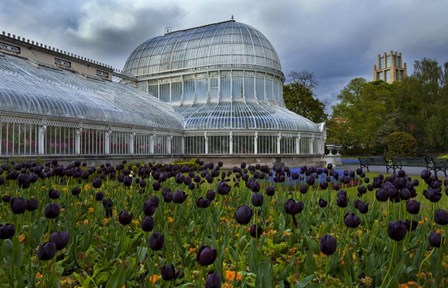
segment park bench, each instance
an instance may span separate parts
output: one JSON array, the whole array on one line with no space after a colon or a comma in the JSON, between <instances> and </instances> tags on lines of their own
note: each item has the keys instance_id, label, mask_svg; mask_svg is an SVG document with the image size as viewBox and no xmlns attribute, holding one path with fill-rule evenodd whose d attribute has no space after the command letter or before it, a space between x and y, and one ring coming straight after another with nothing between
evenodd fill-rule
<instances>
[{"instance_id":1,"label":"park bench","mask_svg":"<svg viewBox=\"0 0 448 288\"><path fill-rule=\"evenodd\" d=\"M443 172L445 176L446 177L447 177L448 161L448 159L436 159L432 157L425 157L425 158L427 161L427 169L434 172L434 173L436 176L438 172Z\"/></svg>"},{"instance_id":2,"label":"park bench","mask_svg":"<svg viewBox=\"0 0 448 288\"><path fill-rule=\"evenodd\" d=\"M368 157L358 157L360 163L360 167L361 169L366 168L368 172L369 170L369 166L384 166L386 167L387 173L389 173L389 169L391 169L395 172L397 168L398 168L402 169L396 165L392 160L389 160L384 157L380 156L372 156Z\"/></svg>"}]
</instances>

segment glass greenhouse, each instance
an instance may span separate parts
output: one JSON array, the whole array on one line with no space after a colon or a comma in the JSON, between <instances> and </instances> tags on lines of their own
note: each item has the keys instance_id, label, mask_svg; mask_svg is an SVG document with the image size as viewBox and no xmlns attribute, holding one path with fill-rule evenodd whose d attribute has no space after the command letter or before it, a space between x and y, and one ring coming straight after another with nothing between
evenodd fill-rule
<instances>
[{"instance_id":1,"label":"glass greenhouse","mask_svg":"<svg viewBox=\"0 0 448 288\"><path fill-rule=\"evenodd\" d=\"M265 36L251 26L231 20L190 29L171 32L145 41L132 52L123 69L123 73L136 78L138 88L172 105L176 111L182 116L185 130L185 153L198 154L322 154L325 137L325 125L315 123L286 109L282 95L284 79L279 59L275 50Z\"/></svg>"},{"instance_id":2,"label":"glass greenhouse","mask_svg":"<svg viewBox=\"0 0 448 288\"><path fill-rule=\"evenodd\" d=\"M177 155L181 156L214 155L228 156L233 155L256 155L275 156L308 155L318 157L324 153L325 125L315 123L288 110L285 106L282 93L285 78L276 51L263 34L248 25L232 20L189 29L171 32L145 41L134 50L126 61L120 83L101 78L108 73L96 69L96 77L77 71L70 61L81 61L89 67L95 65L82 57L77 58L64 52L28 43L21 48L15 44L25 43L24 39L0 36L0 156L41 155ZM24 55L30 47L44 52L40 59L54 61L55 66L34 60ZM11 43L1 42L6 39Z\"/></svg>"}]
</instances>

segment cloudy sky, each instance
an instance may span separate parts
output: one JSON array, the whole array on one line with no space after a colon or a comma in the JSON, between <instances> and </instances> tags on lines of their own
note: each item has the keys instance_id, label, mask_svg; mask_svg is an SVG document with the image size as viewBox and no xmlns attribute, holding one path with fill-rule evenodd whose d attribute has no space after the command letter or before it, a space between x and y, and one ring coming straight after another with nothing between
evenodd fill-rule
<instances>
[{"instance_id":1,"label":"cloudy sky","mask_svg":"<svg viewBox=\"0 0 448 288\"><path fill-rule=\"evenodd\" d=\"M314 73L319 83L316 97L334 103L339 92L352 78L361 77L372 81L372 71L378 54L388 51L401 51L408 66L408 73L412 74L414 61L425 57L435 59L440 63L448 62L448 0L279 0L195 0L181 1L159 0L36 0L0 0L0 30L4 31L99 61L121 69L132 50L145 40L163 34L167 27L177 30L228 20L234 15L236 21L248 24L262 32L271 42L278 52L284 73L306 70Z\"/></svg>"}]
</instances>

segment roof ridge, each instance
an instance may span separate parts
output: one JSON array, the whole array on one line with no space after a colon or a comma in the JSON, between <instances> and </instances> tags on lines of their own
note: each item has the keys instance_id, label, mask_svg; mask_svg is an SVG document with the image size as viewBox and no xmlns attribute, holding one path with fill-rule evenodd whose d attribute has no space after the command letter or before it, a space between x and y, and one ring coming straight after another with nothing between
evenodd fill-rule
<instances>
[{"instance_id":1,"label":"roof ridge","mask_svg":"<svg viewBox=\"0 0 448 288\"><path fill-rule=\"evenodd\" d=\"M236 22L236 20L232 19L230 20L229 20L218 22L207 24L190 28L185 29L181 29L169 32L164 34L164 35L168 35L174 33L188 31L210 26L215 25L231 22Z\"/></svg>"}]
</instances>

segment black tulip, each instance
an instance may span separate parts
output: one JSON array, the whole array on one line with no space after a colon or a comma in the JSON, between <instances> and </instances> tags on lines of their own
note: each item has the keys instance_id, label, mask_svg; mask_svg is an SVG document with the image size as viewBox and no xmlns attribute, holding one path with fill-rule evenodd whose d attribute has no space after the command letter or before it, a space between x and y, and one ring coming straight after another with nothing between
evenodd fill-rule
<instances>
[{"instance_id":1,"label":"black tulip","mask_svg":"<svg viewBox=\"0 0 448 288\"><path fill-rule=\"evenodd\" d=\"M358 211L362 214L366 214L368 211L368 204L362 201L359 201L357 205L357 207Z\"/></svg>"},{"instance_id":2,"label":"black tulip","mask_svg":"<svg viewBox=\"0 0 448 288\"><path fill-rule=\"evenodd\" d=\"M104 197L104 194L101 192L96 192L95 196L95 200L98 201L102 201Z\"/></svg>"},{"instance_id":3,"label":"black tulip","mask_svg":"<svg viewBox=\"0 0 448 288\"><path fill-rule=\"evenodd\" d=\"M71 191L72 195L77 196L80 194L81 190L81 188L79 187L74 187Z\"/></svg>"},{"instance_id":4,"label":"black tulip","mask_svg":"<svg viewBox=\"0 0 448 288\"><path fill-rule=\"evenodd\" d=\"M262 227L258 225L254 224L252 224L250 228L249 232L252 237L257 238L261 236L264 231Z\"/></svg>"},{"instance_id":5,"label":"black tulip","mask_svg":"<svg viewBox=\"0 0 448 288\"><path fill-rule=\"evenodd\" d=\"M221 181L218 185L217 190L218 194L222 195L226 195L230 192L231 188L225 181Z\"/></svg>"},{"instance_id":6,"label":"black tulip","mask_svg":"<svg viewBox=\"0 0 448 288\"><path fill-rule=\"evenodd\" d=\"M52 242L46 242L46 243L39 245L39 247L37 253L39 260L48 261L46 260L51 260L55 255L57 250L56 248L56 244Z\"/></svg>"},{"instance_id":7,"label":"black tulip","mask_svg":"<svg viewBox=\"0 0 448 288\"><path fill-rule=\"evenodd\" d=\"M448 212L445 210L439 209L435 211L434 216L434 222L440 225L447 225L448 223Z\"/></svg>"},{"instance_id":8,"label":"black tulip","mask_svg":"<svg viewBox=\"0 0 448 288\"><path fill-rule=\"evenodd\" d=\"M196 261L202 266L207 266L213 264L217 256L217 252L216 249L213 249L208 246L202 246L197 253Z\"/></svg>"},{"instance_id":9,"label":"black tulip","mask_svg":"<svg viewBox=\"0 0 448 288\"><path fill-rule=\"evenodd\" d=\"M381 188L376 191L376 199L381 202L383 202L387 201L389 196L387 190Z\"/></svg>"},{"instance_id":10,"label":"black tulip","mask_svg":"<svg viewBox=\"0 0 448 288\"><path fill-rule=\"evenodd\" d=\"M215 192L212 190L208 190L206 194L206 198L211 201L213 201L215 198Z\"/></svg>"},{"instance_id":11,"label":"black tulip","mask_svg":"<svg viewBox=\"0 0 448 288\"><path fill-rule=\"evenodd\" d=\"M53 219L59 216L60 210L60 205L56 203L50 203L49 205L48 203L44 210L44 213L45 217L50 218L48 219Z\"/></svg>"},{"instance_id":12,"label":"black tulip","mask_svg":"<svg viewBox=\"0 0 448 288\"><path fill-rule=\"evenodd\" d=\"M54 189L50 189L48 194L49 198L54 199L59 199L60 197L60 192L58 190Z\"/></svg>"},{"instance_id":13,"label":"black tulip","mask_svg":"<svg viewBox=\"0 0 448 288\"><path fill-rule=\"evenodd\" d=\"M186 200L187 196L185 192L181 190L178 190L173 193L173 198L172 198L174 203L180 204L184 202Z\"/></svg>"},{"instance_id":14,"label":"black tulip","mask_svg":"<svg viewBox=\"0 0 448 288\"><path fill-rule=\"evenodd\" d=\"M294 199L288 199L285 203L284 207L287 214L295 215L299 213L303 210L304 206L304 203L301 201L296 202Z\"/></svg>"},{"instance_id":15,"label":"black tulip","mask_svg":"<svg viewBox=\"0 0 448 288\"><path fill-rule=\"evenodd\" d=\"M275 188L271 186L268 186L266 189L266 195L271 196L273 196L275 193Z\"/></svg>"},{"instance_id":16,"label":"black tulip","mask_svg":"<svg viewBox=\"0 0 448 288\"><path fill-rule=\"evenodd\" d=\"M429 235L429 242L432 246L436 247L440 247L441 245L441 239L442 241L441 233L438 233L434 231L431 231Z\"/></svg>"},{"instance_id":17,"label":"black tulip","mask_svg":"<svg viewBox=\"0 0 448 288\"><path fill-rule=\"evenodd\" d=\"M205 288L220 288L221 286L221 279L218 273L212 271L208 273L205 284Z\"/></svg>"},{"instance_id":18,"label":"black tulip","mask_svg":"<svg viewBox=\"0 0 448 288\"><path fill-rule=\"evenodd\" d=\"M161 269L161 273L162 279L167 281L174 280L176 277L176 272L174 266L171 264L166 264L168 265L164 265Z\"/></svg>"},{"instance_id":19,"label":"black tulip","mask_svg":"<svg viewBox=\"0 0 448 288\"><path fill-rule=\"evenodd\" d=\"M406 205L406 209L408 213L413 214L418 214L420 210L420 203L417 201L413 199L409 200L407 200Z\"/></svg>"},{"instance_id":20,"label":"black tulip","mask_svg":"<svg viewBox=\"0 0 448 288\"><path fill-rule=\"evenodd\" d=\"M11 200L12 199L10 195L2 195L2 201L6 203L9 203Z\"/></svg>"},{"instance_id":21,"label":"black tulip","mask_svg":"<svg viewBox=\"0 0 448 288\"><path fill-rule=\"evenodd\" d=\"M131 214L126 210L124 210L119 213L119 222L123 225L127 225L131 223L132 219L132 214Z\"/></svg>"},{"instance_id":22,"label":"black tulip","mask_svg":"<svg viewBox=\"0 0 448 288\"><path fill-rule=\"evenodd\" d=\"M252 217L252 211L248 206L244 205L243 205L239 207L238 208L235 214L235 218L238 223L244 225L249 223Z\"/></svg>"},{"instance_id":23,"label":"black tulip","mask_svg":"<svg viewBox=\"0 0 448 288\"><path fill-rule=\"evenodd\" d=\"M344 224L348 227L352 228L356 228L360 225L361 221L359 217L353 213L347 213L344 218Z\"/></svg>"},{"instance_id":24,"label":"black tulip","mask_svg":"<svg viewBox=\"0 0 448 288\"><path fill-rule=\"evenodd\" d=\"M150 199L150 200L145 201L143 205L143 210L144 214L148 216L152 216L155 212L157 207L156 203Z\"/></svg>"},{"instance_id":25,"label":"black tulip","mask_svg":"<svg viewBox=\"0 0 448 288\"><path fill-rule=\"evenodd\" d=\"M209 207L211 202L210 201L208 198L205 198L201 197L197 199L196 203L197 207L201 208L205 208Z\"/></svg>"},{"instance_id":26,"label":"black tulip","mask_svg":"<svg viewBox=\"0 0 448 288\"><path fill-rule=\"evenodd\" d=\"M328 234L327 234L320 238L320 251L325 254L327 255L331 255L334 254L337 248L337 243L336 239L332 236Z\"/></svg>"},{"instance_id":27,"label":"black tulip","mask_svg":"<svg viewBox=\"0 0 448 288\"><path fill-rule=\"evenodd\" d=\"M388 226L388 231L387 231L390 238L396 241L400 241L404 239L407 231L406 225L401 221L391 221Z\"/></svg>"},{"instance_id":28,"label":"black tulip","mask_svg":"<svg viewBox=\"0 0 448 288\"><path fill-rule=\"evenodd\" d=\"M13 237L15 233L15 226L12 224L6 223L8 224L0 224L0 239L9 239Z\"/></svg>"},{"instance_id":29,"label":"black tulip","mask_svg":"<svg viewBox=\"0 0 448 288\"><path fill-rule=\"evenodd\" d=\"M348 200L346 196L341 196L338 195L337 199L336 197L336 203L338 207L343 208L347 207L348 203Z\"/></svg>"},{"instance_id":30,"label":"black tulip","mask_svg":"<svg viewBox=\"0 0 448 288\"><path fill-rule=\"evenodd\" d=\"M150 216L145 216L142 221L141 223L141 227L143 231L148 232L152 231L154 227L154 221L152 217Z\"/></svg>"},{"instance_id":31,"label":"black tulip","mask_svg":"<svg viewBox=\"0 0 448 288\"><path fill-rule=\"evenodd\" d=\"M30 211L34 211L38 208L39 204L39 200L33 197L29 199L28 198L27 203L26 210L32 212Z\"/></svg>"},{"instance_id":32,"label":"black tulip","mask_svg":"<svg viewBox=\"0 0 448 288\"><path fill-rule=\"evenodd\" d=\"M60 232L53 232L50 237L50 241L54 243L56 246L56 250L61 250L66 247L69 242L70 236L68 232L64 231Z\"/></svg>"},{"instance_id":33,"label":"black tulip","mask_svg":"<svg viewBox=\"0 0 448 288\"><path fill-rule=\"evenodd\" d=\"M251 200L252 204L256 207L259 207L263 205L264 201L263 195L262 194L253 192L252 195Z\"/></svg>"},{"instance_id":34,"label":"black tulip","mask_svg":"<svg viewBox=\"0 0 448 288\"><path fill-rule=\"evenodd\" d=\"M163 234L159 232L154 232L150 237L150 248L155 251L161 250L163 248L164 242L164 236Z\"/></svg>"},{"instance_id":35,"label":"black tulip","mask_svg":"<svg viewBox=\"0 0 448 288\"><path fill-rule=\"evenodd\" d=\"M98 178L94 179L94 180L92 184L92 187L96 188L100 188L102 185L102 180L101 178Z\"/></svg>"},{"instance_id":36,"label":"black tulip","mask_svg":"<svg viewBox=\"0 0 448 288\"><path fill-rule=\"evenodd\" d=\"M327 201L321 198L319 200L319 206L322 208L326 207L328 203Z\"/></svg>"},{"instance_id":37,"label":"black tulip","mask_svg":"<svg viewBox=\"0 0 448 288\"><path fill-rule=\"evenodd\" d=\"M27 205L27 201L22 197L17 197L19 198L11 198L10 203L11 210L12 210L14 214L23 214L26 210Z\"/></svg>"}]
</instances>

